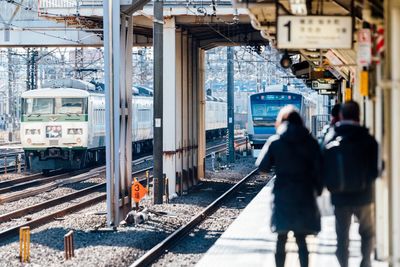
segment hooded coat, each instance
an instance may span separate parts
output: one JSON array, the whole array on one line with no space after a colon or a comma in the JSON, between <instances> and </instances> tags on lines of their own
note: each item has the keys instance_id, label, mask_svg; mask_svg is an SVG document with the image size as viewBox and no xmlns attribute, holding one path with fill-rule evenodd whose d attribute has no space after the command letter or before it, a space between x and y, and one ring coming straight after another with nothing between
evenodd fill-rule
<instances>
[{"instance_id":1,"label":"hooded coat","mask_svg":"<svg viewBox=\"0 0 400 267\"><path fill-rule=\"evenodd\" d=\"M274 184L273 191L274 197L273 202L271 223L272 231L279 233L285 233L289 231L301 234L316 234L321 230L320 217L320 213L316 201L316 196L321 194L322 190L322 183L320 173L320 165L321 157L319 145L304 126L297 125L284 122L277 130L277 134L269 138L261 151L256 163L260 171L268 171L274 166L276 177Z\"/></svg>"}]
</instances>

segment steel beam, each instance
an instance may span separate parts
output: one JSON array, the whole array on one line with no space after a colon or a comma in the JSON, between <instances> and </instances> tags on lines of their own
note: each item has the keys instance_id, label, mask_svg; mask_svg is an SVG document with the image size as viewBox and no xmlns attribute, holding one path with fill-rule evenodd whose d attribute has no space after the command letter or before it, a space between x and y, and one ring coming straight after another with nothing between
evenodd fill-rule
<instances>
[{"instance_id":1,"label":"steel beam","mask_svg":"<svg viewBox=\"0 0 400 267\"><path fill-rule=\"evenodd\" d=\"M188 92L187 96L188 114L188 146L187 144L188 150L188 165L189 185L190 189L195 183L193 171L193 114L193 59L193 50L192 43L193 45L193 40L192 36L189 36L188 41L188 68L187 72L188 78Z\"/></svg>"},{"instance_id":2,"label":"steel beam","mask_svg":"<svg viewBox=\"0 0 400 267\"><path fill-rule=\"evenodd\" d=\"M182 103L181 101L182 109L182 135L183 145L182 172L183 192L185 193L189 188L189 151L188 146L189 148L188 121L189 117L188 116L188 86L189 88L188 81L188 36L187 32L183 32L182 35Z\"/></svg>"},{"instance_id":3,"label":"steel beam","mask_svg":"<svg viewBox=\"0 0 400 267\"><path fill-rule=\"evenodd\" d=\"M391 3L390 10L390 28L389 28L391 40L387 40L391 43L390 57L387 58L391 61L391 78L392 82L391 109L391 137L391 177L389 186L390 190L390 235L391 239L390 246L391 258L390 262L392 267L400 267L400 189L400 167L398 163L400 162L400 123L397 114L400 114L400 74L398 70L400 69L400 53L398 49L400 45L400 29L398 26L400 23L400 5L399 1L388 1Z\"/></svg>"},{"instance_id":4,"label":"steel beam","mask_svg":"<svg viewBox=\"0 0 400 267\"><path fill-rule=\"evenodd\" d=\"M198 114L197 112L198 120L198 132L197 130L198 138L198 179L205 178L205 160L206 152L205 119L205 61L205 51L202 49L198 49L198 59L197 63L198 67L198 72L199 76L197 81L198 83L197 91L198 101L197 100L198 106Z\"/></svg>"},{"instance_id":5,"label":"steel beam","mask_svg":"<svg viewBox=\"0 0 400 267\"><path fill-rule=\"evenodd\" d=\"M227 139L228 145L228 162L232 164L235 160L234 137L234 47L227 47L227 109L228 107L227 114L228 129L227 133L228 137Z\"/></svg>"},{"instance_id":6,"label":"steel beam","mask_svg":"<svg viewBox=\"0 0 400 267\"><path fill-rule=\"evenodd\" d=\"M176 135L180 130L177 126L177 118L175 115L177 107L176 97L177 91L177 54L181 52L176 49L176 47L175 17L165 19L164 32L164 65L163 84L164 88L163 95L163 102L168 103L168 105L163 105L163 113L167 115L164 116L163 139L163 164L164 172L169 181L168 188L169 196L173 196L176 192L176 168L177 160L176 149L177 145Z\"/></svg>"},{"instance_id":7,"label":"steel beam","mask_svg":"<svg viewBox=\"0 0 400 267\"><path fill-rule=\"evenodd\" d=\"M198 73L200 69L198 65L198 44L195 40L192 43L192 93L192 108L193 112L192 117L192 143L193 165L193 172L194 184L197 185L198 183L198 112L199 114L198 106L199 108L198 101Z\"/></svg>"},{"instance_id":8,"label":"steel beam","mask_svg":"<svg viewBox=\"0 0 400 267\"><path fill-rule=\"evenodd\" d=\"M162 204L163 202L164 183L163 174L163 97L163 18L163 4L162 0L156 0L154 3L154 22L153 31L154 71L154 105L154 135L153 139L154 179L154 204Z\"/></svg>"},{"instance_id":9,"label":"steel beam","mask_svg":"<svg viewBox=\"0 0 400 267\"><path fill-rule=\"evenodd\" d=\"M182 167L183 161L183 151L182 128L182 89L183 91L182 82L183 82L182 77L182 52L182 33L181 29L176 29L176 37L175 41L176 47L176 67L175 71L176 91L175 99L176 107L175 113L176 123L176 134L175 138L176 146L176 156L177 154L176 163L176 175L177 179L176 188L176 192L181 195L183 192L183 181L182 177L183 171Z\"/></svg>"},{"instance_id":10,"label":"steel beam","mask_svg":"<svg viewBox=\"0 0 400 267\"><path fill-rule=\"evenodd\" d=\"M110 227L117 227L130 208L130 189L132 172L131 169L132 153L131 149L132 135L132 84L131 79L126 79L132 74L132 32L133 26L131 17L120 16L120 6L119 1L113 1L109 0L104 2L104 33L105 82L106 98L106 169L107 191L107 222Z\"/></svg>"}]
</instances>

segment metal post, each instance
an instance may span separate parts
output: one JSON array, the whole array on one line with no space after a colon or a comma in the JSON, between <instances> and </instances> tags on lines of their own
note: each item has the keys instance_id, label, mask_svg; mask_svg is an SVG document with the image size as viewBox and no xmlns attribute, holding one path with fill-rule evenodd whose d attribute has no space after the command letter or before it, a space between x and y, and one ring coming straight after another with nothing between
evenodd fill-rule
<instances>
[{"instance_id":1,"label":"metal post","mask_svg":"<svg viewBox=\"0 0 400 267\"><path fill-rule=\"evenodd\" d=\"M7 129L11 135L9 133L9 142L13 141L12 138L13 133L14 129L14 105L13 101L14 97L13 98L14 92L14 82L15 78L14 75L14 71L13 64L14 66L13 58L12 56L13 52L11 48L8 48L8 117L8 122L9 128Z\"/></svg>"},{"instance_id":2,"label":"metal post","mask_svg":"<svg viewBox=\"0 0 400 267\"><path fill-rule=\"evenodd\" d=\"M391 149L391 176L389 185L390 191L390 208L389 212L390 224L390 254L392 267L400 267L400 198L399 192L400 184L400 168L398 164L400 160L400 124L397 115L400 111L400 106L398 105L400 98L400 86L398 82L400 79L400 75L398 71L400 67L400 53L397 48L400 46L400 30L398 26L400 22L400 6L399 1L388 1L391 3L390 8L390 28L388 28L390 36L390 40L388 40L391 44L387 59L391 61L391 69L390 67L392 84L391 107Z\"/></svg>"},{"instance_id":3,"label":"metal post","mask_svg":"<svg viewBox=\"0 0 400 267\"><path fill-rule=\"evenodd\" d=\"M228 47L227 50L227 104L228 110L227 114L228 128L228 160L231 164L235 161L234 138L234 47Z\"/></svg>"},{"instance_id":4,"label":"metal post","mask_svg":"<svg viewBox=\"0 0 400 267\"><path fill-rule=\"evenodd\" d=\"M103 2L104 24L104 48L105 74L106 112L106 168L107 190L107 222L109 226L116 227L119 221L119 150L119 130L118 125L119 119L119 79L120 69L119 59L120 41L119 37L120 29L120 0L106 0Z\"/></svg>"},{"instance_id":5,"label":"metal post","mask_svg":"<svg viewBox=\"0 0 400 267\"><path fill-rule=\"evenodd\" d=\"M154 204L163 204L163 188L164 184L163 177L163 130L162 126L163 120L163 0L156 0L154 3L154 23L153 30L154 68L154 134L153 154L154 164Z\"/></svg>"},{"instance_id":6,"label":"metal post","mask_svg":"<svg viewBox=\"0 0 400 267\"><path fill-rule=\"evenodd\" d=\"M206 153L205 122L205 52L202 48L197 51L197 68L198 72L197 87L197 103L198 105L197 110L198 122L197 126L198 142L198 178L201 179L205 177L205 157Z\"/></svg>"}]
</instances>

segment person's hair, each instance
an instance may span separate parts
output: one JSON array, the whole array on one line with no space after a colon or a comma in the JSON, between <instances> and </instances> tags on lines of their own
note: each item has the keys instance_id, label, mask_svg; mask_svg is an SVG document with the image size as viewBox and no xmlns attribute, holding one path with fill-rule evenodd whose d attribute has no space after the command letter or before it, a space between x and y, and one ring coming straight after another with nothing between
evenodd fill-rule
<instances>
[{"instance_id":1,"label":"person's hair","mask_svg":"<svg viewBox=\"0 0 400 267\"><path fill-rule=\"evenodd\" d=\"M335 118L338 118L339 116L340 111L341 107L341 104L338 103L334 105L331 110L331 116Z\"/></svg>"},{"instance_id":2,"label":"person's hair","mask_svg":"<svg viewBox=\"0 0 400 267\"><path fill-rule=\"evenodd\" d=\"M340 110L341 118L344 120L348 120L359 121L360 113L360 109L358 103L354 101L346 101L342 106Z\"/></svg>"},{"instance_id":3,"label":"person's hair","mask_svg":"<svg viewBox=\"0 0 400 267\"><path fill-rule=\"evenodd\" d=\"M291 105L285 105L279 112L276 121L276 127L279 127L282 123L286 121L290 124L298 125L303 126L304 124L302 119L298 111L295 106Z\"/></svg>"}]
</instances>

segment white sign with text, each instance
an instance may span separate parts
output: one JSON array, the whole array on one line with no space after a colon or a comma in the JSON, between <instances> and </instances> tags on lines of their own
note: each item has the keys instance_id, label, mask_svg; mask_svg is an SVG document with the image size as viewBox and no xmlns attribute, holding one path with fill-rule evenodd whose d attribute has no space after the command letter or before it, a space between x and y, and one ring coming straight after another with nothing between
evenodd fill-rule
<instances>
[{"instance_id":1,"label":"white sign with text","mask_svg":"<svg viewBox=\"0 0 400 267\"><path fill-rule=\"evenodd\" d=\"M282 49L351 49L352 47L352 18L349 16L279 16L277 23L277 48Z\"/></svg>"}]
</instances>

